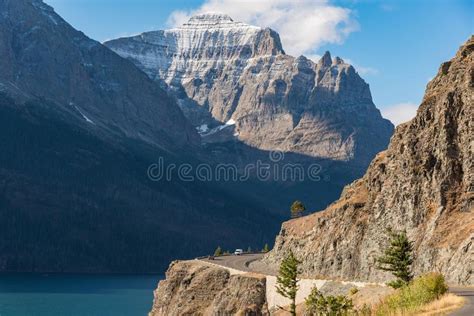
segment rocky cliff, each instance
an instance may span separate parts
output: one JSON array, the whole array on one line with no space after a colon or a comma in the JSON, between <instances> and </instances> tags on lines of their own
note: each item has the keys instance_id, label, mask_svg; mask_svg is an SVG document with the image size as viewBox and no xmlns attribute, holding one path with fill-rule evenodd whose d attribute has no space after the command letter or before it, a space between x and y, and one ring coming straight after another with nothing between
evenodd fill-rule
<instances>
[{"instance_id":1,"label":"rocky cliff","mask_svg":"<svg viewBox=\"0 0 474 316\"><path fill-rule=\"evenodd\" d=\"M166 274L166 279L160 282L158 287L154 294L155 298L150 316L213 315L268 315L265 292L266 282L265 277L253 274L231 275L228 270L196 261L173 262Z\"/></svg>"},{"instance_id":2,"label":"rocky cliff","mask_svg":"<svg viewBox=\"0 0 474 316\"><path fill-rule=\"evenodd\" d=\"M171 264L166 274L166 279L159 282L158 287L155 291L153 305L149 316L174 315L247 315L287 315L288 313L280 308L290 305L290 300L277 293L276 286L276 276L268 275L269 271L263 271L267 274L247 272L226 268L217 264L222 264L218 259L212 263L198 260L186 261L176 261ZM391 288L379 285L354 282L344 282L327 280L307 279L300 279L296 300L298 315L306 315L304 309L304 301L315 285L323 295L350 295L357 310L366 304L370 306L376 304L383 297L393 291ZM240 267L246 270L253 269L251 263L249 267ZM359 289L355 294L350 290Z\"/></svg>"},{"instance_id":3,"label":"rocky cliff","mask_svg":"<svg viewBox=\"0 0 474 316\"><path fill-rule=\"evenodd\" d=\"M303 262L302 267L306 275L322 275L335 278L383 281L391 277L375 268L375 258L380 255L387 240L386 229L406 229L410 238L414 241L415 254L414 271L418 274L433 270L442 272L450 283L474 285L473 271L474 262L474 40L472 36L460 49L452 60L442 64L437 75L428 85L424 98L414 119L398 127L387 150L377 155L363 178L346 187L340 199L328 207L325 211L284 223L273 250L265 257L265 262L271 265L277 265L290 248Z\"/></svg>"},{"instance_id":4,"label":"rocky cliff","mask_svg":"<svg viewBox=\"0 0 474 316\"><path fill-rule=\"evenodd\" d=\"M353 67L339 58L333 59L327 52L317 64L302 56L296 58L285 54L278 35L275 31L233 21L229 16L221 14L203 14L191 18L188 23L174 29L144 33L137 36L109 41L104 44L120 55L132 61L173 95L183 111L200 132L204 141L212 134L231 124L233 129L227 139L234 137L253 147L266 150L279 150L307 155L312 157L353 162L365 168L378 151L385 149L393 130L392 124L382 118L372 101L369 86L359 76Z\"/></svg>"}]
</instances>

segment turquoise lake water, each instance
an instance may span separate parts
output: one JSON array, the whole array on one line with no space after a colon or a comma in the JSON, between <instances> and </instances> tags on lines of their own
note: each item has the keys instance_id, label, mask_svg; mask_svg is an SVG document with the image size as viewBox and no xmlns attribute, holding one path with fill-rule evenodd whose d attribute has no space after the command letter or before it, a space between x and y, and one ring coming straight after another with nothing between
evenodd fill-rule
<instances>
[{"instance_id":1,"label":"turquoise lake water","mask_svg":"<svg viewBox=\"0 0 474 316\"><path fill-rule=\"evenodd\" d=\"M152 275L0 275L0 316L112 316L135 316L146 315L150 311L153 299L153 292L162 276Z\"/></svg>"}]
</instances>

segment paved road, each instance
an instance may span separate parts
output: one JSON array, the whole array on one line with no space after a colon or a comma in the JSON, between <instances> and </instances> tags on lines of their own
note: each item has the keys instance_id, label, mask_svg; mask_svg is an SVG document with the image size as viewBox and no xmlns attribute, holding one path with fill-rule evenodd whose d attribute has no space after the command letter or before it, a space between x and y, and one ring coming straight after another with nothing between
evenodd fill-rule
<instances>
[{"instance_id":1,"label":"paved road","mask_svg":"<svg viewBox=\"0 0 474 316\"><path fill-rule=\"evenodd\" d=\"M450 289L450 293L451 292L466 299L466 304L460 309L456 311L449 315L458 316L473 316L474 314L474 287L453 287L451 288Z\"/></svg>"},{"instance_id":2,"label":"paved road","mask_svg":"<svg viewBox=\"0 0 474 316\"><path fill-rule=\"evenodd\" d=\"M263 257L263 254L259 253L257 254L243 254L238 256L234 255L225 256L217 257L213 260L202 259L202 261L208 262L220 265L225 267L243 271L254 272L258 272L253 270L248 266L251 262L259 260Z\"/></svg>"}]
</instances>

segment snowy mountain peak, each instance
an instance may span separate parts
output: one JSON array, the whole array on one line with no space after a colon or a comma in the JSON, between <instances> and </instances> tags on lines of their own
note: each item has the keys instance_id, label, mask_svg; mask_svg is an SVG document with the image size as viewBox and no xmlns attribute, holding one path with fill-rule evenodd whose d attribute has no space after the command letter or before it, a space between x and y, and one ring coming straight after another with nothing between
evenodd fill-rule
<instances>
[{"instance_id":1,"label":"snowy mountain peak","mask_svg":"<svg viewBox=\"0 0 474 316\"><path fill-rule=\"evenodd\" d=\"M213 13L209 12L211 13L205 13L196 15L191 17L188 23L201 23L199 24L206 23L226 23L233 22L233 20L229 15L221 13Z\"/></svg>"},{"instance_id":2,"label":"snowy mountain peak","mask_svg":"<svg viewBox=\"0 0 474 316\"><path fill-rule=\"evenodd\" d=\"M390 123L383 120L372 101L369 87L357 74L351 66L338 59L333 60L328 51L317 64L303 56L296 58L285 54L278 33L268 28L262 28L235 21L228 15L217 13L208 13L194 16L181 26L173 29L145 33L139 36L114 40L104 43L121 56L132 61L173 95L187 117L203 136L222 129L232 136L224 124L231 119L235 120L235 136L250 146L266 150L283 149L317 157L341 160L352 160L359 150L367 163L373 158L373 154L386 146L392 130ZM339 120L341 128L333 128L332 119ZM360 149L364 143L370 143L369 150ZM333 135L323 139L319 135ZM341 117L339 113L347 114L347 118ZM366 142L364 132L371 140ZM321 116L322 111L329 112Z\"/></svg>"},{"instance_id":3,"label":"snowy mountain peak","mask_svg":"<svg viewBox=\"0 0 474 316\"><path fill-rule=\"evenodd\" d=\"M222 73L225 68L233 68L236 72L240 73L251 59L285 54L284 53L278 33L270 29L258 27L235 21L228 14L214 13L204 13L192 17L181 26L172 29L148 32L129 38L124 38L104 43L110 48L123 57L134 60L138 66L152 78L158 78L163 80L169 85L178 87L184 82L194 81L197 85L199 80L214 81L217 74Z\"/></svg>"},{"instance_id":4,"label":"snowy mountain peak","mask_svg":"<svg viewBox=\"0 0 474 316\"><path fill-rule=\"evenodd\" d=\"M249 25L242 22L238 22L233 20L229 15L220 13L203 13L191 17L188 22L185 23L181 26L173 30L184 30L188 29L199 30L205 29L211 31L218 31L222 29L226 29L241 30L240 33L254 33L258 32L262 30L262 28L255 26Z\"/></svg>"}]
</instances>

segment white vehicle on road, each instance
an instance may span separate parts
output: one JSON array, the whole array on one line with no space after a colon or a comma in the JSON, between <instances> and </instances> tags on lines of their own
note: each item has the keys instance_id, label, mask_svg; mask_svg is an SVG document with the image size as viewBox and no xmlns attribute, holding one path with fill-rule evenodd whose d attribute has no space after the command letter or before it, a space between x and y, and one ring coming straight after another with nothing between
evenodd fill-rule
<instances>
[{"instance_id":1,"label":"white vehicle on road","mask_svg":"<svg viewBox=\"0 0 474 316\"><path fill-rule=\"evenodd\" d=\"M234 253L234 255L242 255L243 253L243 249L236 249Z\"/></svg>"}]
</instances>

